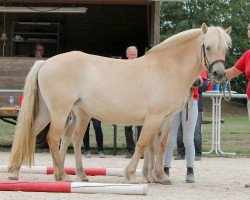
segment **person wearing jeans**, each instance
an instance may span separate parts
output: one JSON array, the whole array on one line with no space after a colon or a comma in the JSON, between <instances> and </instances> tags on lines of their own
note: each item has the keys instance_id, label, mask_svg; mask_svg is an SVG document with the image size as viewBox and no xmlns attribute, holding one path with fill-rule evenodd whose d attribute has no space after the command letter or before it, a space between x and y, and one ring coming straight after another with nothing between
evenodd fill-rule
<instances>
[{"instance_id":1,"label":"person wearing jeans","mask_svg":"<svg viewBox=\"0 0 250 200\"><path fill-rule=\"evenodd\" d=\"M199 98L198 103L198 115L194 133L194 137L195 155L195 159L196 161L201 160L202 152L202 130L203 112L203 101L202 92L206 92L208 89L208 82L206 78L203 78L203 82L201 86L198 89ZM183 141L183 132L181 122L180 125L178 129L177 138L177 147L178 155L173 159L177 160L180 160L185 159L185 147Z\"/></svg>"},{"instance_id":2,"label":"person wearing jeans","mask_svg":"<svg viewBox=\"0 0 250 200\"><path fill-rule=\"evenodd\" d=\"M165 151L164 160L164 171L169 177L169 169L171 168L171 164L173 153L174 148L176 143L178 130L181 122L182 126L183 134L183 140L185 148L186 154L186 164L187 170L186 177L185 181L188 183L193 183L195 182L194 171L195 151L194 142L194 134L198 113L198 102L199 96L198 91L198 87L192 87L190 93L188 100L185 102L185 106L184 107L180 112L175 115L173 119L171 128L168 136L167 143L167 147ZM200 75L202 79L206 79L207 78L206 71L207 70L203 70Z\"/></svg>"},{"instance_id":3,"label":"person wearing jeans","mask_svg":"<svg viewBox=\"0 0 250 200\"><path fill-rule=\"evenodd\" d=\"M197 118L198 114L198 104L197 100L193 99L192 98L190 110L189 108L188 111L188 119L186 119L186 114L187 110L186 107L173 118L172 126L169 133L167 142L167 146L164 157L164 170L167 175L169 175L169 170L171 167L171 162L174 148L176 143L177 137L177 131L179 127L181 121L182 121L183 135L183 139L186 151L186 165L187 169L186 182L191 183L195 182L194 173L193 174L195 156L194 141L194 131Z\"/></svg>"}]
</instances>

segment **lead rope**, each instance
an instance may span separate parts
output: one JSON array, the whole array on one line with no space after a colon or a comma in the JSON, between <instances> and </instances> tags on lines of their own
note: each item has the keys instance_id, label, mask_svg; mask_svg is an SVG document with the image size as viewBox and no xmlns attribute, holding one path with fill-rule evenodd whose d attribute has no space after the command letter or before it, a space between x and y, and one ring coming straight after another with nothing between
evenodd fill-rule
<instances>
[{"instance_id":1,"label":"lead rope","mask_svg":"<svg viewBox=\"0 0 250 200\"><path fill-rule=\"evenodd\" d=\"M188 121L188 100L185 105L186 111L186 121Z\"/></svg>"},{"instance_id":2,"label":"lead rope","mask_svg":"<svg viewBox=\"0 0 250 200\"><path fill-rule=\"evenodd\" d=\"M189 118L188 114L188 110L193 106L193 100L192 102L193 97L193 93L191 88L190 91L190 93L188 98L185 104L186 112L186 121L188 121L188 116Z\"/></svg>"}]
</instances>

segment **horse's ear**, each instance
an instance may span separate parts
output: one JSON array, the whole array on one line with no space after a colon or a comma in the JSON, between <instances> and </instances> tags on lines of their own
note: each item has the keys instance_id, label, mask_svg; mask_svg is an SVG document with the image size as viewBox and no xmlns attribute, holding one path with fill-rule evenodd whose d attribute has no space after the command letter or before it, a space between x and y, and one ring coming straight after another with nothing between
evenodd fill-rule
<instances>
[{"instance_id":1,"label":"horse's ear","mask_svg":"<svg viewBox=\"0 0 250 200\"><path fill-rule=\"evenodd\" d=\"M225 31L229 36L232 30L232 27L231 26L229 27L226 29L225 30Z\"/></svg>"},{"instance_id":2,"label":"horse's ear","mask_svg":"<svg viewBox=\"0 0 250 200\"><path fill-rule=\"evenodd\" d=\"M205 35L208 29L207 25L204 23L202 25L202 30Z\"/></svg>"}]
</instances>

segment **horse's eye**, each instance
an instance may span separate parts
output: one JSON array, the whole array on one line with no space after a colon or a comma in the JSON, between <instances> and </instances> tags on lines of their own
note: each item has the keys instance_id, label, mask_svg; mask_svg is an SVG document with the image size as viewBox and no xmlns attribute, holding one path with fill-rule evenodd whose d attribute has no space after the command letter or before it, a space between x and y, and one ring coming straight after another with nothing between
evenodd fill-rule
<instances>
[{"instance_id":1,"label":"horse's eye","mask_svg":"<svg viewBox=\"0 0 250 200\"><path fill-rule=\"evenodd\" d=\"M207 46L206 49L208 51L210 51L210 46Z\"/></svg>"}]
</instances>

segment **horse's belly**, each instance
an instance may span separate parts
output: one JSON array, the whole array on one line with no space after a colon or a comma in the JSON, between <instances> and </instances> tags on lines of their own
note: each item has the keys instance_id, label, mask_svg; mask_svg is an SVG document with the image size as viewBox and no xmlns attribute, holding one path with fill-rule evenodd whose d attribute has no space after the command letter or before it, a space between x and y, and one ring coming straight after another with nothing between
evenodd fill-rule
<instances>
[{"instance_id":1,"label":"horse's belly","mask_svg":"<svg viewBox=\"0 0 250 200\"><path fill-rule=\"evenodd\" d=\"M101 121L102 121L114 124L133 125L139 125L143 124L145 117L145 108L139 108L140 106L133 104L132 105L128 103L126 104L116 104L101 102L97 103L94 101L90 101L92 102L82 102L82 108L92 117Z\"/></svg>"}]
</instances>

